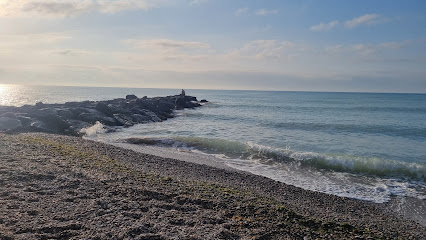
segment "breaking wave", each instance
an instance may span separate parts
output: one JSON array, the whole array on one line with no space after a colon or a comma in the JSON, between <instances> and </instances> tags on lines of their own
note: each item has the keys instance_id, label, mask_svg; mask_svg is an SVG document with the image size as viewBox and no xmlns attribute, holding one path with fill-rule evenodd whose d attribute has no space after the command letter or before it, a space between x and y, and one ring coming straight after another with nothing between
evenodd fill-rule
<instances>
[{"instance_id":1,"label":"breaking wave","mask_svg":"<svg viewBox=\"0 0 426 240\"><path fill-rule=\"evenodd\" d=\"M95 125L86 128L82 128L79 132L87 136L94 136L94 135L106 133L107 131L104 126L103 124L98 121L94 124Z\"/></svg>"},{"instance_id":2,"label":"breaking wave","mask_svg":"<svg viewBox=\"0 0 426 240\"><path fill-rule=\"evenodd\" d=\"M284 149L265 146L249 142L228 141L222 139L195 137L185 137L180 136L165 139L157 138L132 138L125 141L136 144L157 144L166 145L178 148L185 148L189 150L195 150L210 154L220 154L224 157L229 159L258 160L265 162L273 162L299 166L301 168L309 168L313 169L366 175L371 176L391 178L399 178L416 181L426 181L426 165L419 163L410 163L374 157L362 157L338 154L324 154L312 152L305 152L293 151L288 147Z\"/></svg>"}]
</instances>

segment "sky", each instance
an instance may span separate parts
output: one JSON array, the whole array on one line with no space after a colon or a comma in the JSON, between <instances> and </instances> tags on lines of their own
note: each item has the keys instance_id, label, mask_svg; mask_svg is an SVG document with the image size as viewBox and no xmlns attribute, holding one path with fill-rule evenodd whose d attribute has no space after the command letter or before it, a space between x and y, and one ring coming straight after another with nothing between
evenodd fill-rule
<instances>
[{"instance_id":1,"label":"sky","mask_svg":"<svg viewBox=\"0 0 426 240\"><path fill-rule=\"evenodd\" d=\"M426 93L426 1L361 0L352 1L330 0L291 0L61 0L0 0L0 84L86 86L154 88L221 89L238 89L306 91L395 92Z\"/></svg>"}]
</instances>

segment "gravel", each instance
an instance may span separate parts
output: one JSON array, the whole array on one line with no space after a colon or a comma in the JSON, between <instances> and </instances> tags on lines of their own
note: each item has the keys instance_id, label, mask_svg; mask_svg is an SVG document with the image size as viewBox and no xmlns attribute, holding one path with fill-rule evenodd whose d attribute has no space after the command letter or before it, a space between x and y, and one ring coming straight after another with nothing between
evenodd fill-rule
<instances>
[{"instance_id":1,"label":"gravel","mask_svg":"<svg viewBox=\"0 0 426 240\"><path fill-rule=\"evenodd\" d=\"M308 191L253 174L155 156L75 137L36 133L9 135L0 133L0 213L0 239L425 239L426 227L396 215L379 204Z\"/></svg>"}]
</instances>

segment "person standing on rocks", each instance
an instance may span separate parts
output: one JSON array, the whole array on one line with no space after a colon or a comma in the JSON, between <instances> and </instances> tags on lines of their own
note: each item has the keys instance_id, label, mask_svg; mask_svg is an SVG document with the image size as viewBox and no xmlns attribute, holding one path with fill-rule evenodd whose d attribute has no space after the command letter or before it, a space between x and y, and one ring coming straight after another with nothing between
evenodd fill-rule
<instances>
[{"instance_id":1,"label":"person standing on rocks","mask_svg":"<svg viewBox=\"0 0 426 240\"><path fill-rule=\"evenodd\" d=\"M185 92L184 89L182 89L181 94L181 96L185 96Z\"/></svg>"}]
</instances>

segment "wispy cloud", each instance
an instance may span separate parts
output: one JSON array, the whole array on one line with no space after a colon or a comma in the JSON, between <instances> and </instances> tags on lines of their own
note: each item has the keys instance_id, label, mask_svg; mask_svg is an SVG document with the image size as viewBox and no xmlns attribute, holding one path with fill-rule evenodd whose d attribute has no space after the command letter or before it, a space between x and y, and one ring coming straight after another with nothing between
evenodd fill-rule
<instances>
[{"instance_id":1,"label":"wispy cloud","mask_svg":"<svg viewBox=\"0 0 426 240\"><path fill-rule=\"evenodd\" d=\"M70 49L67 49L63 50L59 50L51 51L50 53L55 55L68 56L75 56L88 55L93 53L93 52L85 50Z\"/></svg>"},{"instance_id":2,"label":"wispy cloud","mask_svg":"<svg viewBox=\"0 0 426 240\"><path fill-rule=\"evenodd\" d=\"M135 39L128 39L124 41L124 42L134 47L139 48L143 48L148 49L154 51L159 51L164 52L180 50L202 49L206 49L210 47L209 44L201 42L191 41L180 41L168 39L151 39L147 40Z\"/></svg>"},{"instance_id":3,"label":"wispy cloud","mask_svg":"<svg viewBox=\"0 0 426 240\"><path fill-rule=\"evenodd\" d=\"M297 46L292 42L273 40L255 40L244 44L241 48L233 50L229 54L229 56L238 57L245 57L253 59L263 60L274 59L274 60L290 58L294 53L294 52L299 50Z\"/></svg>"},{"instance_id":4,"label":"wispy cloud","mask_svg":"<svg viewBox=\"0 0 426 240\"><path fill-rule=\"evenodd\" d=\"M191 5L195 5L204 3L208 1L209 0L190 0L189 4Z\"/></svg>"},{"instance_id":5,"label":"wispy cloud","mask_svg":"<svg viewBox=\"0 0 426 240\"><path fill-rule=\"evenodd\" d=\"M127 10L147 10L161 5L165 3L165 1L144 0L117 0L113 1L105 0L84 0L80 1L70 0L4 0L0 2L0 16L6 17L27 16L34 15L48 17L66 17L73 16L88 12L114 13Z\"/></svg>"},{"instance_id":6,"label":"wispy cloud","mask_svg":"<svg viewBox=\"0 0 426 240\"><path fill-rule=\"evenodd\" d=\"M73 38L69 34L60 32L43 32L45 33L27 34L10 34L0 35L0 37L2 40L2 46L12 48L20 48L24 46L37 46L39 47L43 45L50 45L67 40Z\"/></svg>"},{"instance_id":7,"label":"wispy cloud","mask_svg":"<svg viewBox=\"0 0 426 240\"><path fill-rule=\"evenodd\" d=\"M366 14L352 19L345 22L345 27L348 28L352 28L356 27L360 25L372 25L384 22L387 20L381 16L377 14Z\"/></svg>"},{"instance_id":8,"label":"wispy cloud","mask_svg":"<svg viewBox=\"0 0 426 240\"><path fill-rule=\"evenodd\" d=\"M339 24L339 21L330 21L332 22L325 23L321 22L320 24L312 26L310 29L312 31L326 31L330 30L335 27Z\"/></svg>"},{"instance_id":9,"label":"wispy cloud","mask_svg":"<svg viewBox=\"0 0 426 240\"><path fill-rule=\"evenodd\" d=\"M254 13L258 16L263 16L277 14L278 12L278 10L274 9L271 10L267 9L259 9Z\"/></svg>"},{"instance_id":10,"label":"wispy cloud","mask_svg":"<svg viewBox=\"0 0 426 240\"><path fill-rule=\"evenodd\" d=\"M240 8L235 11L235 15L238 16L246 15L247 14L249 9L248 7L243 7L245 8Z\"/></svg>"},{"instance_id":11,"label":"wispy cloud","mask_svg":"<svg viewBox=\"0 0 426 240\"><path fill-rule=\"evenodd\" d=\"M391 49L400 49L408 46L413 43L412 42L411 40L405 40L407 41L399 42L385 42L380 44L381 47Z\"/></svg>"},{"instance_id":12,"label":"wispy cloud","mask_svg":"<svg viewBox=\"0 0 426 240\"><path fill-rule=\"evenodd\" d=\"M407 41L395 42L385 42L374 44L361 43L357 44L345 45L339 44L341 45L329 46L324 48L324 52L328 55L333 55L356 56L354 55L367 57L369 56L373 56L378 54L400 49L408 47L412 44L412 41L406 40Z\"/></svg>"}]
</instances>

